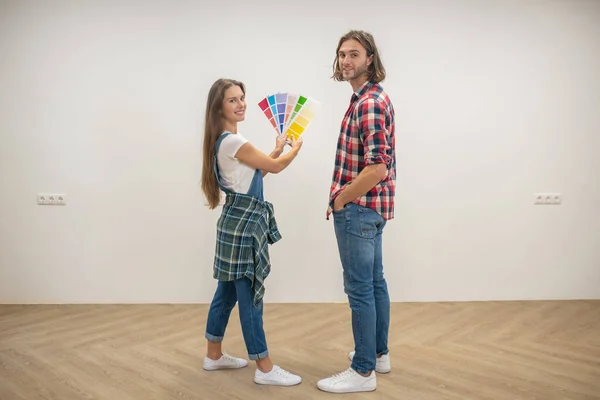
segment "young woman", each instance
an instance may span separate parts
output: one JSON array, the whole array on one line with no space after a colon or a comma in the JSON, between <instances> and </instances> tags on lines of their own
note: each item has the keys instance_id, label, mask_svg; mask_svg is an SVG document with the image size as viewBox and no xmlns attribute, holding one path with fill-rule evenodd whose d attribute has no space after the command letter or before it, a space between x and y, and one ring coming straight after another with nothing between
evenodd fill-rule
<instances>
[{"instance_id":1,"label":"young woman","mask_svg":"<svg viewBox=\"0 0 600 400\"><path fill-rule=\"evenodd\" d=\"M291 149L287 154L282 155L286 142L284 135L277 136L275 149L269 156L258 150L238 132L238 123L244 120L246 108L244 83L228 79L219 79L211 86L206 107L202 178L202 189L208 201L210 209L216 208L220 202L222 190L227 196L217 225L216 251L212 276L218 280L217 288L209 309L206 329L207 351L203 369L210 370L245 367L248 363L245 359L233 357L222 352L222 342L232 309L238 302L241 326L249 358L257 364L254 381L259 384L287 386L299 384L302 379L272 363L268 352L263 324L263 284L270 271L268 245L276 242L281 238L273 214L273 205L263 199L263 176L269 173L278 173L285 169L297 155L302 145L301 139L289 142Z\"/></svg>"}]
</instances>

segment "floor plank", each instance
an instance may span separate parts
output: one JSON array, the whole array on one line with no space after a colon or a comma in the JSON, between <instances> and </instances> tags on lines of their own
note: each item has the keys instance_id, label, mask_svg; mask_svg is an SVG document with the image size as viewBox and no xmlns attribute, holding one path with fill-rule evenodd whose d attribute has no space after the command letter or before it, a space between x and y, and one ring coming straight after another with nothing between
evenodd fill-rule
<instances>
[{"instance_id":1,"label":"floor plank","mask_svg":"<svg viewBox=\"0 0 600 400\"><path fill-rule=\"evenodd\" d=\"M279 399L325 399L335 397L354 399L453 399L512 400L519 399L564 400L600 399L600 301L516 301L512 302L414 303L392 303L390 335L391 373L378 376L378 388L374 393L334 395L319 391L315 386L318 380L349 367L347 353L352 347L350 311L347 304L265 304L265 325L270 352L274 362L303 377L303 384L288 388L260 386L253 383L254 364L240 370L207 372L201 369L205 348L204 331L208 305L0 305L0 400L72 399L131 400L263 399L267 394ZM224 346L232 355L246 356L236 307L231 317Z\"/></svg>"}]
</instances>

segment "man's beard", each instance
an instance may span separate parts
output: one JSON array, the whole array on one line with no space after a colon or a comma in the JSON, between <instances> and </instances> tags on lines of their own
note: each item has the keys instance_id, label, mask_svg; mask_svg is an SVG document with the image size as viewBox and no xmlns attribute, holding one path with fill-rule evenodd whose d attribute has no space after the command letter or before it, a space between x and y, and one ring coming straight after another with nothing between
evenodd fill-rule
<instances>
[{"instance_id":1,"label":"man's beard","mask_svg":"<svg viewBox=\"0 0 600 400\"><path fill-rule=\"evenodd\" d=\"M364 75L368 75L368 66L364 65L357 68L355 68L352 75L347 75L343 78L347 81L353 80L359 78Z\"/></svg>"}]
</instances>

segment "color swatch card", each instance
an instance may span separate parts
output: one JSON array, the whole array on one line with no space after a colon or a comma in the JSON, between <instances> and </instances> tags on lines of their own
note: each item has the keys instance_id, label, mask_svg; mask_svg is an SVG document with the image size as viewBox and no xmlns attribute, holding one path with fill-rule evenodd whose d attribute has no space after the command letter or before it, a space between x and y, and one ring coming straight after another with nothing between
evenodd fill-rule
<instances>
[{"instance_id":1,"label":"color swatch card","mask_svg":"<svg viewBox=\"0 0 600 400\"><path fill-rule=\"evenodd\" d=\"M310 124L318 112L321 105L318 101L305 96L289 93L277 93L268 96L261 100L258 105L278 134L284 134L288 137L292 137L299 138Z\"/></svg>"}]
</instances>

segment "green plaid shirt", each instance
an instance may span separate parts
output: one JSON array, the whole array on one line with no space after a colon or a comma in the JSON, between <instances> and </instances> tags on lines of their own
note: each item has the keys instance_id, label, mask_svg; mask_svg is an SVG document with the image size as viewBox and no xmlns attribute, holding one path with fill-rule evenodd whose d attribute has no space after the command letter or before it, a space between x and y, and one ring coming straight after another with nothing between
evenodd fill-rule
<instances>
[{"instance_id":1,"label":"green plaid shirt","mask_svg":"<svg viewBox=\"0 0 600 400\"><path fill-rule=\"evenodd\" d=\"M264 282L270 272L270 260L268 246L280 240L281 236L275 220L273 205L266 201L262 201L252 196L236 193L228 193L221 215L217 223L217 236L213 278L223 281L229 281L246 277L251 280L254 296L254 306L258 306L264 295Z\"/></svg>"}]
</instances>

